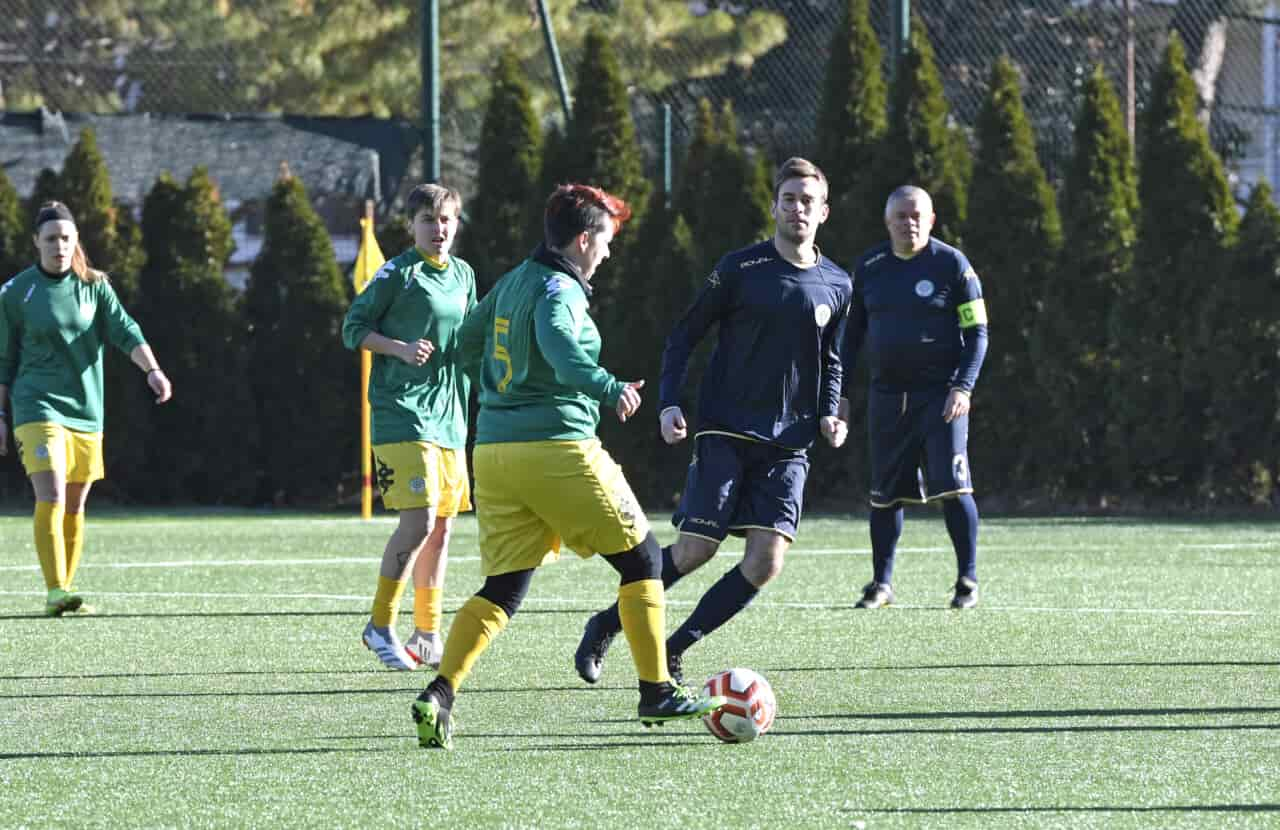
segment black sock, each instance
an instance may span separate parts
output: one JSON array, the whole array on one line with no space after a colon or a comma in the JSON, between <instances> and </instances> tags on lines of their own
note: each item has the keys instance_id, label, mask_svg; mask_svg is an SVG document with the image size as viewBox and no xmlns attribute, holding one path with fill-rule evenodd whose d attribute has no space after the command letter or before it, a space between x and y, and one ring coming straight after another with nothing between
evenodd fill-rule
<instances>
[{"instance_id":1,"label":"black sock","mask_svg":"<svg viewBox=\"0 0 1280 830\"><path fill-rule=\"evenodd\" d=\"M891 584L896 546L902 531L904 510L900 507L894 508L873 508L870 513L870 530L873 564L873 578L876 583Z\"/></svg>"},{"instance_id":2,"label":"black sock","mask_svg":"<svg viewBox=\"0 0 1280 830\"><path fill-rule=\"evenodd\" d=\"M958 575L976 581L976 561L979 517L973 495L964 494L944 501L944 514L946 526L954 547L957 561Z\"/></svg>"},{"instance_id":3,"label":"black sock","mask_svg":"<svg viewBox=\"0 0 1280 830\"><path fill-rule=\"evenodd\" d=\"M434 697L443 709L451 709L453 705L455 697L455 693L448 681L441 676L437 675L427 687L420 699L430 696Z\"/></svg>"},{"instance_id":4,"label":"black sock","mask_svg":"<svg viewBox=\"0 0 1280 830\"><path fill-rule=\"evenodd\" d=\"M662 547L662 572L661 577L663 582L664 590L669 588L683 576L677 569L672 556L672 546ZM617 604L616 602L600 613L598 618L600 625L610 632L616 633L621 631L622 627Z\"/></svg>"},{"instance_id":5,"label":"black sock","mask_svg":"<svg viewBox=\"0 0 1280 830\"><path fill-rule=\"evenodd\" d=\"M668 654L682 654L695 642L711 633L728 621L752 601L759 590L748 581L739 567L735 566L719 580L706 592L689 617L667 640Z\"/></svg>"}]
</instances>

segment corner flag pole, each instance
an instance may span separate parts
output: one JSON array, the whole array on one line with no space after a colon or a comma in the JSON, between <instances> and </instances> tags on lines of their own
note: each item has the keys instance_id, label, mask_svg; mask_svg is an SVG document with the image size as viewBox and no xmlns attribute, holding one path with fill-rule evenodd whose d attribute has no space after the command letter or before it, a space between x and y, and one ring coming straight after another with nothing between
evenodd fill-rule
<instances>
[{"instance_id":1,"label":"corner flag pole","mask_svg":"<svg viewBox=\"0 0 1280 830\"><path fill-rule=\"evenodd\" d=\"M368 392L371 369L371 352L366 349L360 349L361 455L361 517L366 520L372 518L372 464L370 420L371 416ZM366 200L364 214L360 221L362 232L361 243L353 275L355 291L357 295L362 292L385 261L374 234L374 205L372 200Z\"/></svg>"}]
</instances>

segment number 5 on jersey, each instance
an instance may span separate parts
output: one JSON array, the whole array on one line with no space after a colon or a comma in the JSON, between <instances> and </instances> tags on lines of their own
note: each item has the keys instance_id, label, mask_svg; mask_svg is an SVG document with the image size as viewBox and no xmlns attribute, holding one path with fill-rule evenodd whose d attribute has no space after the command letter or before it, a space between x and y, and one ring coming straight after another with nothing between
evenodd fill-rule
<instances>
[{"instance_id":1,"label":"number 5 on jersey","mask_svg":"<svg viewBox=\"0 0 1280 830\"><path fill-rule=\"evenodd\" d=\"M510 322L508 318L495 317L494 326L494 347L493 358L506 366L504 374L497 384L497 389L500 393L504 393L513 376L513 370L510 355L505 345L500 341L509 331Z\"/></svg>"}]
</instances>

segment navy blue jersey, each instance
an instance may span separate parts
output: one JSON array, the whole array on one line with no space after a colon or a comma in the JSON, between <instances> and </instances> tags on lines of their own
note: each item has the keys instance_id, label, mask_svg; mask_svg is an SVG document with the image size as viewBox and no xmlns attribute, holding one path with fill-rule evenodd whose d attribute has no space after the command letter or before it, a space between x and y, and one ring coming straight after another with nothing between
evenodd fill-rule
<instances>
[{"instance_id":1,"label":"navy blue jersey","mask_svg":"<svg viewBox=\"0 0 1280 830\"><path fill-rule=\"evenodd\" d=\"M848 273L820 254L816 267L799 268L783 258L770 240L727 254L716 266L690 308L668 337L664 353L660 390L661 409L679 405L690 355L713 324L718 327L718 339L699 392L697 432L719 431L793 448L806 448L818 437L818 418L836 414L842 383L840 349L852 286Z\"/></svg>"},{"instance_id":2,"label":"navy blue jersey","mask_svg":"<svg viewBox=\"0 0 1280 830\"><path fill-rule=\"evenodd\" d=\"M903 392L944 385L972 391L987 349L987 320L980 279L962 252L931 237L927 247L908 260L895 255L888 241L862 255L854 274L854 287L843 354L847 373L855 363L859 351L865 347L872 386L880 391Z\"/></svg>"}]
</instances>

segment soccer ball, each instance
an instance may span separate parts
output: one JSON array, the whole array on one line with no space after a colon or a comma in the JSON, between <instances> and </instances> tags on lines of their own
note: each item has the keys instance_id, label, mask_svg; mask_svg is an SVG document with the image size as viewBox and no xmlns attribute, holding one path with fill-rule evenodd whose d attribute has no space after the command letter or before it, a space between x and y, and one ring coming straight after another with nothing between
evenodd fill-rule
<instances>
[{"instance_id":1,"label":"soccer ball","mask_svg":"<svg viewBox=\"0 0 1280 830\"><path fill-rule=\"evenodd\" d=\"M729 701L721 709L703 716L703 721L709 731L720 740L729 743L748 742L765 733L773 723L777 707L776 700L771 686L763 676L749 669L735 668L718 673L707 680L704 686L704 693L711 696L724 696Z\"/></svg>"}]
</instances>

